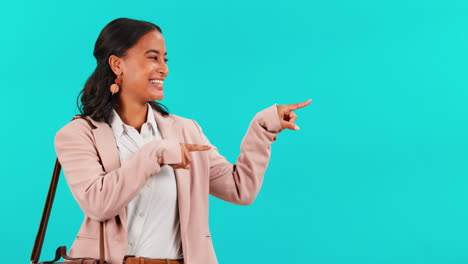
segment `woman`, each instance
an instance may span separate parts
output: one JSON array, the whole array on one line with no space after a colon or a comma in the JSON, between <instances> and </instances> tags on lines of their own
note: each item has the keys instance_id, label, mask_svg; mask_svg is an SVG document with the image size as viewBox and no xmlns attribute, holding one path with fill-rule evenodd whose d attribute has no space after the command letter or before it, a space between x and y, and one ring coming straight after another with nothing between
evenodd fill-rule
<instances>
[{"instance_id":1,"label":"woman","mask_svg":"<svg viewBox=\"0 0 468 264\"><path fill-rule=\"evenodd\" d=\"M119 18L106 25L97 39L94 50L97 66L81 92L81 113L86 119L75 119L60 129L55 136L55 149L71 192L85 214L85 218L69 253L73 257L99 257L99 222L104 222L104 235L106 259L111 264L121 263L125 255L135 256L126 258L126 263L166 263L211 264L217 263L208 224L208 198L209 194L234 204L247 205L252 203L259 191L270 157L270 145L284 128L295 130L296 114L291 111L310 104L310 100L303 103L279 106L275 104L255 115L241 144L241 153L235 164L229 163L209 141L196 121L170 114L155 101L164 99L164 80L168 74L165 44L161 29L156 25L148 22L124 18Z\"/></svg>"}]
</instances>

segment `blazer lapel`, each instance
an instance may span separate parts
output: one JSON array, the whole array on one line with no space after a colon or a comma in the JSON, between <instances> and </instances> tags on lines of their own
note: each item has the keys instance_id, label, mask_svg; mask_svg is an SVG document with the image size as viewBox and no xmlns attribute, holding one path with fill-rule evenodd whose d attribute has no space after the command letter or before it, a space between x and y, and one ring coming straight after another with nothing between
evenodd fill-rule
<instances>
[{"instance_id":1,"label":"blazer lapel","mask_svg":"<svg viewBox=\"0 0 468 264\"><path fill-rule=\"evenodd\" d=\"M111 127L105 122L97 122L91 119L96 128L92 130L94 136L96 147L101 159L103 168L106 172L111 171L120 167L120 160L115 138ZM191 182L190 171L183 169L174 169L177 183L177 190L179 213L179 217L182 231L184 234L187 229L190 212L190 186ZM158 128L160 131L163 139L175 139L181 143L185 143L182 128L179 124L175 122L173 118L168 116L164 116L156 110L152 109ZM119 214L122 224L127 232L127 216L126 211Z\"/></svg>"},{"instance_id":2,"label":"blazer lapel","mask_svg":"<svg viewBox=\"0 0 468 264\"><path fill-rule=\"evenodd\" d=\"M101 159L104 170L108 172L120 167L120 160L115 138L111 127L107 123L103 122L94 122L97 128L92 130L95 139L96 145L97 150Z\"/></svg>"},{"instance_id":3,"label":"blazer lapel","mask_svg":"<svg viewBox=\"0 0 468 264\"><path fill-rule=\"evenodd\" d=\"M120 167L121 166L119 154L114 134L111 127L105 122L97 122L91 119L96 128L92 130L94 136L96 148L100 157L104 171L109 172ZM119 215L123 227L127 232L127 220L126 207L123 213L122 211Z\"/></svg>"},{"instance_id":4,"label":"blazer lapel","mask_svg":"<svg viewBox=\"0 0 468 264\"><path fill-rule=\"evenodd\" d=\"M179 214L179 218L183 235L187 229L190 212L190 187L191 181L190 172L185 169L174 169L175 174L177 183L177 190ZM181 143L185 143L182 127L171 117L165 116L153 109L153 112L159 129L162 135L162 139L174 139Z\"/></svg>"}]
</instances>

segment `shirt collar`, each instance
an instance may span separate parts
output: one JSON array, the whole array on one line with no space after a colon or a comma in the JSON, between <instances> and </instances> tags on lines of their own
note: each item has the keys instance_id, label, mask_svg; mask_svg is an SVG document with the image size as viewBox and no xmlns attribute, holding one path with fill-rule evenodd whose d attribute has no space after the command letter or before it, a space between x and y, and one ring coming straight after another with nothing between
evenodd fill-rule
<instances>
[{"instance_id":1,"label":"shirt collar","mask_svg":"<svg viewBox=\"0 0 468 264\"><path fill-rule=\"evenodd\" d=\"M155 132L157 128L157 124L154 116L153 109L149 103L147 103L148 107L147 116L147 123L149 123L152 127Z\"/></svg>"},{"instance_id":2,"label":"shirt collar","mask_svg":"<svg viewBox=\"0 0 468 264\"><path fill-rule=\"evenodd\" d=\"M121 136L122 134L125 130L125 126L127 126L121 119L117 112L116 112L114 108L112 108L111 117L110 116L111 121L110 124L116 136ZM157 125L151 105L147 102L148 107L147 114L147 119L145 123L152 127L155 132L157 128Z\"/></svg>"}]
</instances>

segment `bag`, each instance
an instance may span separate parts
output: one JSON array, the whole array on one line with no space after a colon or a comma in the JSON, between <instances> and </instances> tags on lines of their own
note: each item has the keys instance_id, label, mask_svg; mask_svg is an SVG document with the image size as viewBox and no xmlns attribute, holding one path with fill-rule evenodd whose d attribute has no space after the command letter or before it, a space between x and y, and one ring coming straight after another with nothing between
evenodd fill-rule
<instances>
[{"instance_id":1,"label":"bag","mask_svg":"<svg viewBox=\"0 0 468 264\"><path fill-rule=\"evenodd\" d=\"M38 263L40 256L48 222L54 198L60 173L61 166L57 157L55 164L51 182L49 189L40 224L30 259L32 264L51 264L56 263L79 264L108 264L105 260L104 243L104 226L103 222L100 222L99 255L99 259L86 257L77 258L73 258L67 255L65 246L57 247L55 259L50 261L46 261ZM81 115L75 115L72 120L79 118L86 120L92 129L96 128L88 119ZM62 258L68 261L63 262L56 262Z\"/></svg>"}]
</instances>

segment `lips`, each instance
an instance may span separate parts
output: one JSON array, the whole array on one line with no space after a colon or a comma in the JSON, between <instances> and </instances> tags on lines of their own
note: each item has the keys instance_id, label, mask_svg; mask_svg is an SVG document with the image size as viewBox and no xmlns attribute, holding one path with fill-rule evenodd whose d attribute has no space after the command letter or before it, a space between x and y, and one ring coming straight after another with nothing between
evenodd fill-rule
<instances>
[{"instance_id":1,"label":"lips","mask_svg":"<svg viewBox=\"0 0 468 264\"><path fill-rule=\"evenodd\" d=\"M164 80L162 79L150 79L150 82L154 84L159 83L159 84L163 84Z\"/></svg>"},{"instance_id":2,"label":"lips","mask_svg":"<svg viewBox=\"0 0 468 264\"><path fill-rule=\"evenodd\" d=\"M163 88L163 83L164 81L160 79L150 79L150 84L151 86L156 88L160 90L164 89Z\"/></svg>"}]
</instances>

